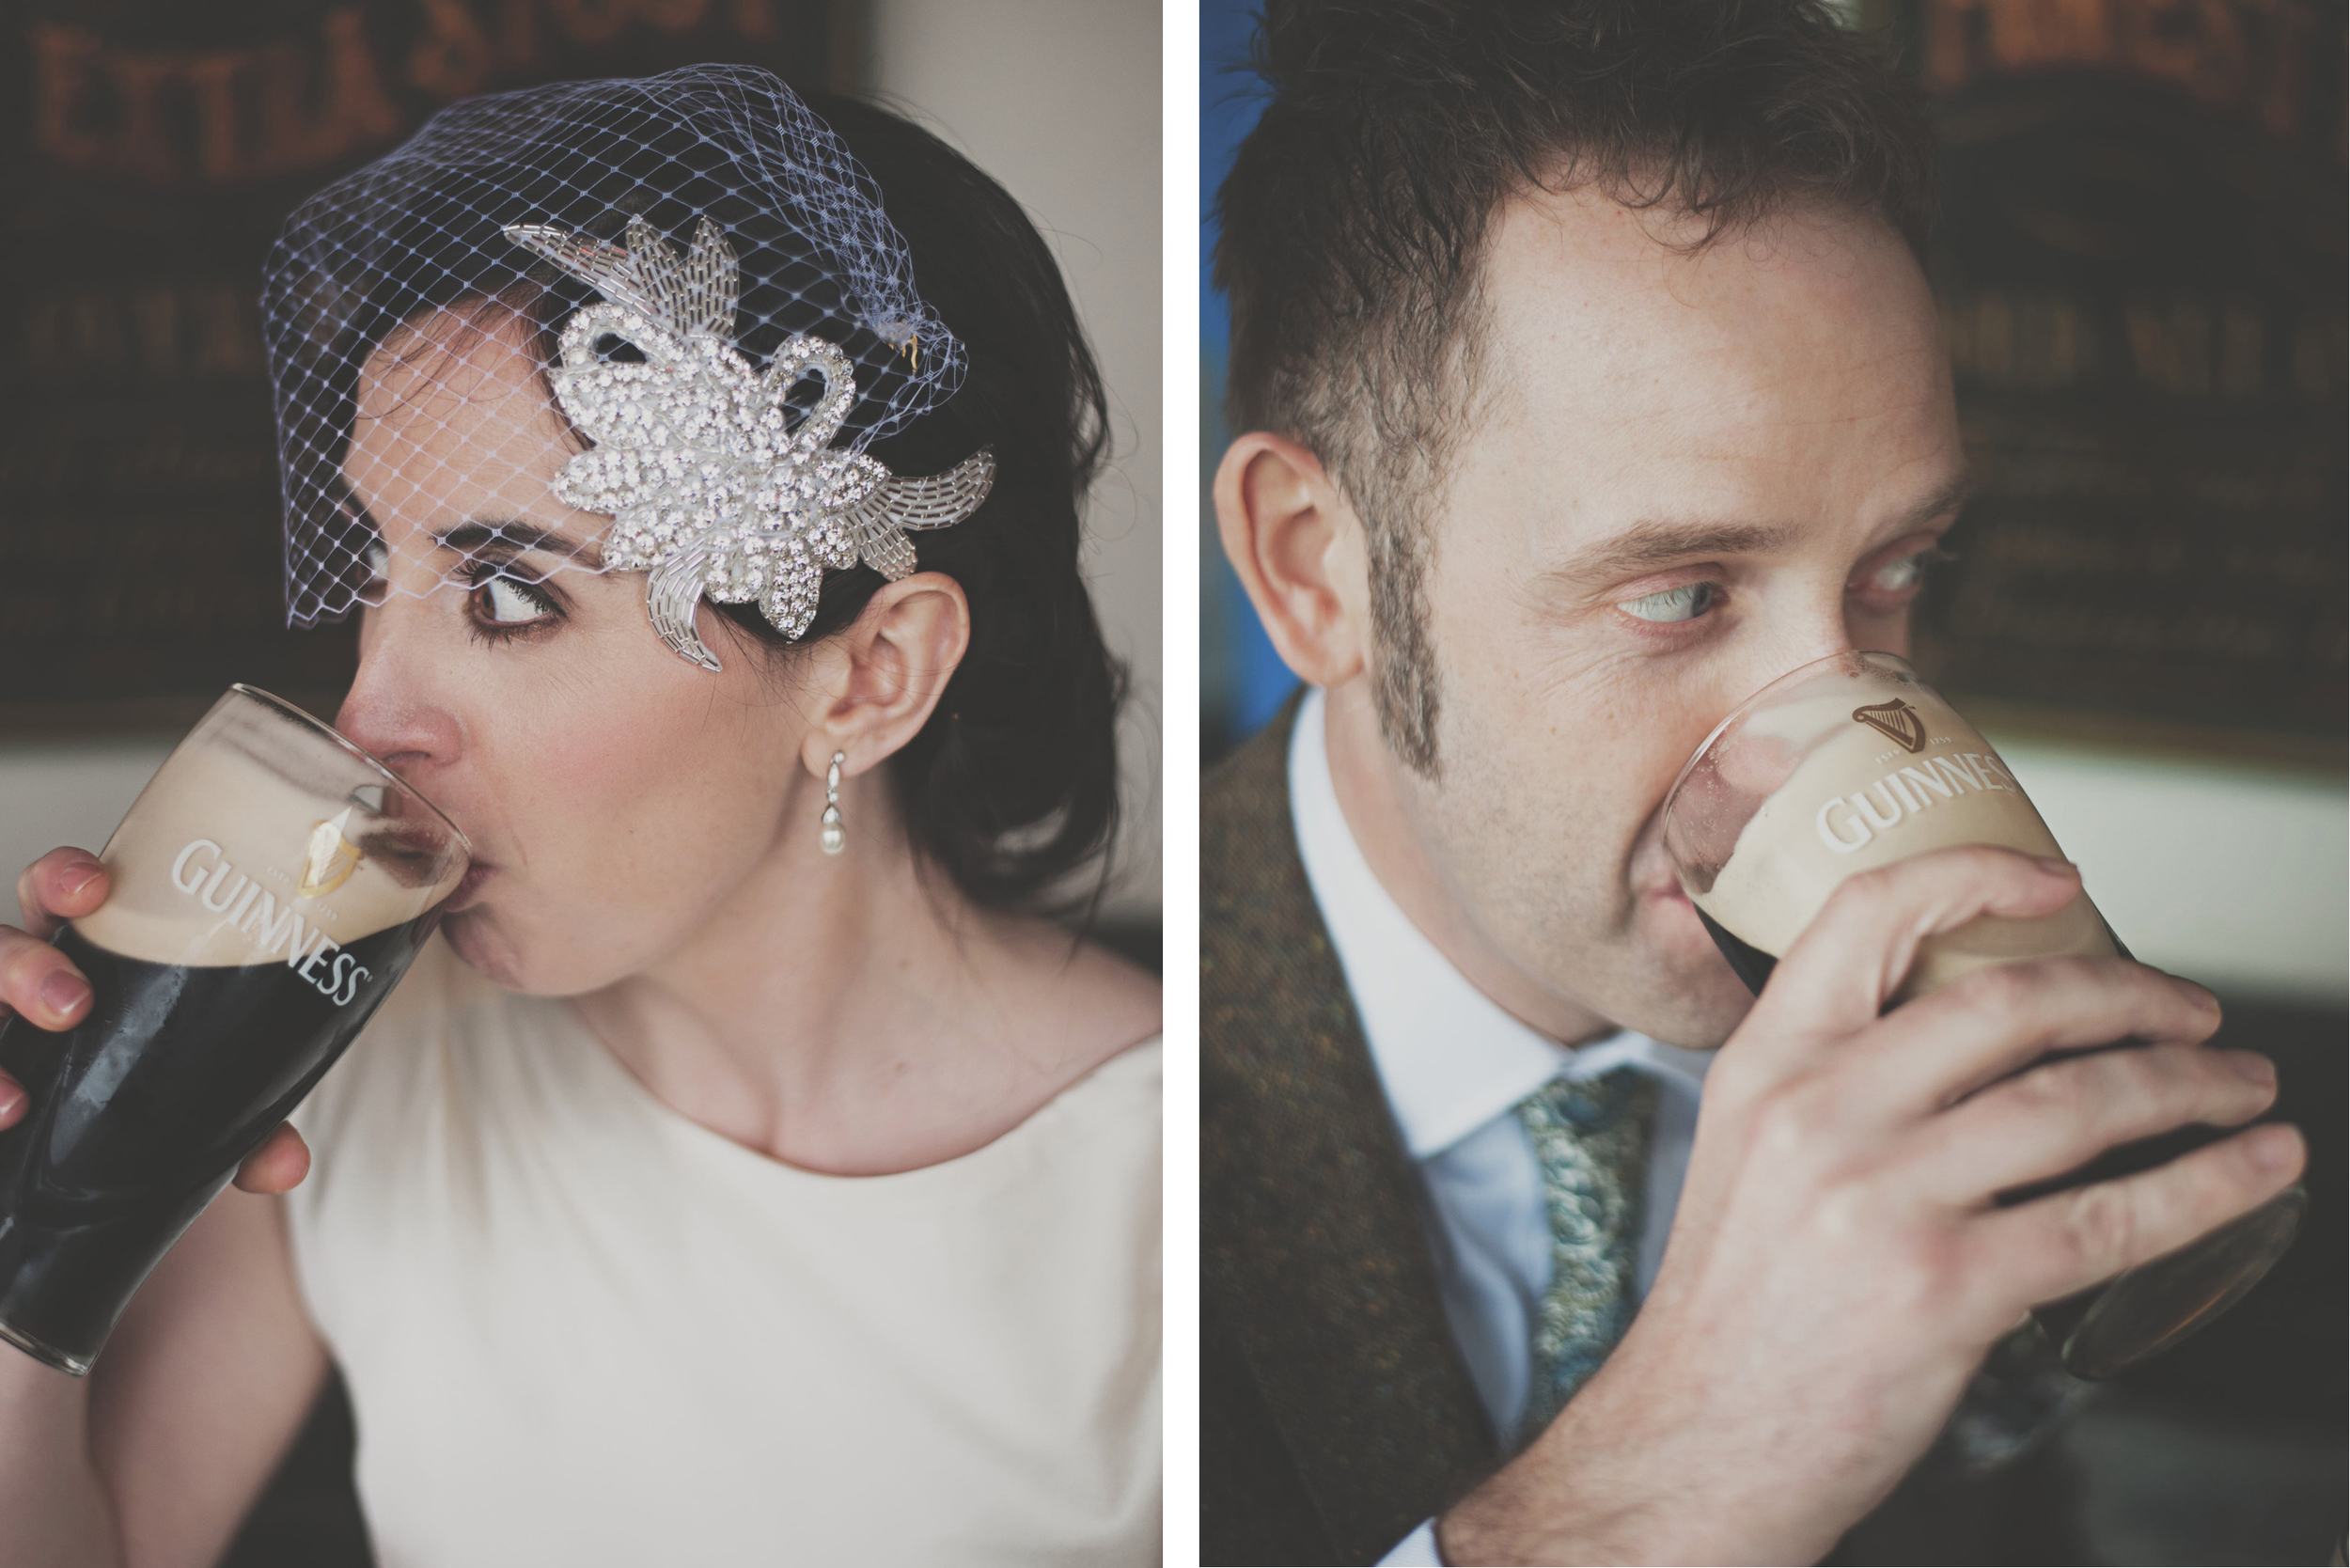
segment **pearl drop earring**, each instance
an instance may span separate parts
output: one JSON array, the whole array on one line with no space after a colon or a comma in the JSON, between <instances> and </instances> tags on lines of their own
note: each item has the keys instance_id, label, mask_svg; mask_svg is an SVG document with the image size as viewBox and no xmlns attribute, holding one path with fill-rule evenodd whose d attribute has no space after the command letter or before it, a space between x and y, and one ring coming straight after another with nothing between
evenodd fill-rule
<instances>
[{"instance_id":1,"label":"pearl drop earring","mask_svg":"<svg viewBox=\"0 0 2350 1568\"><path fill-rule=\"evenodd\" d=\"M845 836L838 803L838 790L846 753L836 751L831 760L826 774L826 803L821 818L820 844L826 855L838 855L845 848Z\"/></svg>"}]
</instances>

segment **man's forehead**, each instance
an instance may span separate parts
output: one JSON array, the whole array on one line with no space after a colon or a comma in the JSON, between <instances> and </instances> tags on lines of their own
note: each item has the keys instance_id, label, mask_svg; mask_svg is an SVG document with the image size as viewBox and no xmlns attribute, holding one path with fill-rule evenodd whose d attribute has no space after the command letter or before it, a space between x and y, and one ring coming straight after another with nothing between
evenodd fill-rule
<instances>
[{"instance_id":1,"label":"man's forehead","mask_svg":"<svg viewBox=\"0 0 2350 1568\"><path fill-rule=\"evenodd\" d=\"M1800 211L1694 249L1703 226L1686 217L1633 209L1590 189L1518 196L1498 212L1481 276L1476 416L1457 453L1453 498L1510 517L1530 544L1666 518L1769 523L1799 519L1842 503L1895 510L1955 478L1960 463L1938 321L1917 264L1893 230L1863 217Z\"/></svg>"},{"instance_id":2,"label":"man's forehead","mask_svg":"<svg viewBox=\"0 0 2350 1568\"><path fill-rule=\"evenodd\" d=\"M1689 214L1624 205L1590 185L1564 192L1532 192L1514 196L1498 211L1480 277L1490 372L1590 388L1617 407L1627 393L1670 401L1688 389L1667 384L1666 377L1695 372L1705 382L1734 384L1741 378L1833 373L1866 367L1882 350L1887 326L1927 324L1932 304L1913 258L1889 227L1857 214L1798 206L1705 243L1705 224Z\"/></svg>"}]
</instances>

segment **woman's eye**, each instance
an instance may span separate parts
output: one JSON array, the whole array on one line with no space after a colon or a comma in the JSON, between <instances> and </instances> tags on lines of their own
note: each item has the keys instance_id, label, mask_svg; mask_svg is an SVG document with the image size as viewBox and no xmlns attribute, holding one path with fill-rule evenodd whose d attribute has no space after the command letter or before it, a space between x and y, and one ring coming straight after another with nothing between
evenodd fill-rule
<instances>
[{"instance_id":1,"label":"woman's eye","mask_svg":"<svg viewBox=\"0 0 2350 1568\"><path fill-rule=\"evenodd\" d=\"M1665 623L1684 621L1695 619L1712 605L1718 594L1718 585L1709 581L1700 581L1619 604L1618 607L1633 617L1648 621Z\"/></svg>"},{"instance_id":2,"label":"woman's eye","mask_svg":"<svg viewBox=\"0 0 2350 1568\"><path fill-rule=\"evenodd\" d=\"M359 594L360 602L370 606L380 606L388 596L388 553L380 541L368 545L364 556L367 576Z\"/></svg>"},{"instance_id":3,"label":"woman's eye","mask_svg":"<svg viewBox=\"0 0 2350 1568\"><path fill-rule=\"evenodd\" d=\"M554 612L554 606L547 597L533 587L497 575L483 582L476 588L478 608L483 619L492 624L513 625L539 619Z\"/></svg>"}]
</instances>

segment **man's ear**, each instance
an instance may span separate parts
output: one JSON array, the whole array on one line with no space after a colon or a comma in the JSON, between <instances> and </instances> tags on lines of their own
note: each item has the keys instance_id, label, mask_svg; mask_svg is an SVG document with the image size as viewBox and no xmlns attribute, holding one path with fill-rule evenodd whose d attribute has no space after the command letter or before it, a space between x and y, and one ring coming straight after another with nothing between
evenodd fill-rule
<instances>
[{"instance_id":1,"label":"man's ear","mask_svg":"<svg viewBox=\"0 0 2350 1568\"><path fill-rule=\"evenodd\" d=\"M1361 524L1312 452L1279 435L1260 431L1240 436L1227 450L1215 477L1214 494L1223 547L1276 648L1288 666L1306 682L1322 686L1339 685L1365 669L1368 651L1368 575Z\"/></svg>"},{"instance_id":2,"label":"man's ear","mask_svg":"<svg viewBox=\"0 0 2350 1568\"><path fill-rule=\"evenodd\" d=\"M835 752L846 753L845 775L857 775L901 748L928 721L969 644L971 622L967 601L959 582L944 573L925 571L882 586L851 626L817 646L805 678L812 723L804 744L804 763L821 777Z\"/></svg>"}]
</instances>

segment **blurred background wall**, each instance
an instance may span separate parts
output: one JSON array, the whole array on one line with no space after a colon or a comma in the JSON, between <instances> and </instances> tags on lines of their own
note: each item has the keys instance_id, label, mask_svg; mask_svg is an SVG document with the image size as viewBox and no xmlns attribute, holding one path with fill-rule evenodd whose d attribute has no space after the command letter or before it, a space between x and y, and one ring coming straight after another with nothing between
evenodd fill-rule
<instances>
[{"instance_id":1,"label":"blurred background wall","mask_svg":"<svg viewBox=\"0 0 2350 1568\"><path fill-rule=\"evenodd\" d=\"M2115 928L2143 960L2210 983L2228 1004L2222 1043L2266 1051L2280 1066L2280 1115L2310 1135L2312 1208L2301 1240L2272 1275L2217 1325L2115 1383L2097 1386L2063 1435L2002 1477L1997 1496L1907 1497L1897 1522L1862 1528L1830 1561L2046 1563L2325 1562L2338 1549L2345 1508L2345 1062L2350 1037L2350 794L2344 770L2344 144L2342 8L2311 0L1846 0L1832 7L1848 24L1886 34L1925 95L1942 141L1943 198L1932 266L1956 375L1963 433L1983 490L1949 541L1960 558L1933 585L1918 617L1917 662L2002 749ZM1256 0L1202 0L1200 403L1203 497L1229 436L1220 415L1230 316L1207 276L1214 192L1262 102L1245 59ZM1202 758L1210 762L1262 726L1293 688L1222 557L1211 510L1201 517Z\"/></svg>"},{"instance_id":2,"label":"blurred background wall","mask_svg":"<svg viewBox=\"0 0 2350 1568\"><path fill-rule=\"evenodd\" d=\"M1121 739L1127 807L1106 912L1155 962L1159 839L1160 540L1159 8L1136 0L274 0L270 3L30 2L0 9L0 306L17 375L0 379L0 864L12 869L58 842L96 846L185 726L232 680L265 685L331 716L352 665L350 627L287 634L278 594L274 460L253 304L261 257L280 214L310 189L383 149L450 98L525 82L650 72L701 59L751 59L798 83L870 91L933 129L1010 188L1053 243L1101 360L1111 396L1114 448L1089 510L1089 572L1110 642L1135 676Z\"/></svg>"}]
</instances>

